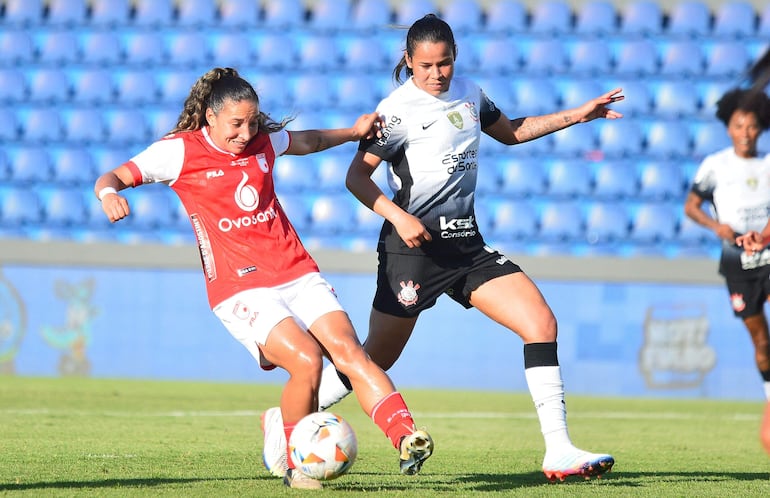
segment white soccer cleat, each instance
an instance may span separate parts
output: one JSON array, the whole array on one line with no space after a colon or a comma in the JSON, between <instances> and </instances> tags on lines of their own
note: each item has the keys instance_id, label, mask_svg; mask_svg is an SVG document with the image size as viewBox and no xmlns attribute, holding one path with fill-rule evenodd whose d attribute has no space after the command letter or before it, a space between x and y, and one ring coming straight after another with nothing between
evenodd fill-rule
<instances>
[{"instance_id":1,"label":"white soccer cleat","mask_svg":"<svg viewBox=\"0 0 770 498\"><path fill-rule=\"evenodd\" d=\"M400 446L400 470L402 474L409 475L414 475L420 472L423 463L432 455L434 444L430 435L425 430L415 430L412 434L408 435L402 439Z\"/></svg>"},{"instance_id":2,"label":"white soccer cleat","mask_svg":"<svg viewBox=\"0 0 770 498\"><path fill-rule=\"evenodd\" d=\"M284 476L284 485L287 487L297 489L322 489L323 487L322 483L318 480L308 477L301 472L295 469L287 469L287 470Z\"/></svg>"},{"instance_id":3,"label":"white soccer cleat","mask_svg":"<svg viewBox=\"0 0 770 498\"><path fill-rule=\"evenodd\" d=\"M614 463L614 459L611 455L605 454L596 454L581 450L577 448L572 449L562 453L547 453L543 462L543 472L550 481L554 481L558 480L563 481L569 476L574 475L579 475L586 479L589 479L594 476L599 477L603 474L610 471Z\"/></svg>"},{"instance_id":4,"label":"white soccer cleat","mask_svg":"<svg viewBox=\"0 0 770 498\"><path fill-rule=\"evenodd\" d=\"M285 434L282 419L282 415L279 407L272 407L265 411L261 417L261 424L264 435L263 456L263 462L267 470L273 475L277 477L285 477L288 469L287 460L287 451Z\"/></svg>"}]
</instances>

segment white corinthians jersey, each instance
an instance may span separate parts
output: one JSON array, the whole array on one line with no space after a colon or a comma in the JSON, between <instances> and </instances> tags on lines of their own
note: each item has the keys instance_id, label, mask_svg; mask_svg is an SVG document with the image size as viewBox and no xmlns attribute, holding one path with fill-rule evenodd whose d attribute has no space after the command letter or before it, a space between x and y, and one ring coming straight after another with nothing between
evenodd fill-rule
<instances>
[{"instance_id":1,"label":"white corinthians jersey","mask_svg":"<svg viewBox=\"0 0 770 498\"><path fill-rule=\"evenodd\" d=\"M418 248L410 249L406 246L388 221L384 223L378 246L378 251L417 254L446 255L474 252L484 246L474 212L474 192L476 184L481 129L494 123L501 113L477 85L463 78L453 78L449 91L435 97L416 87L411 78L378 104L377 111L384 118L386 125L381 138L361 141L359 149L376 155L389 163L388 180L394 192L393 201L403 209L421 220L433 237L433 241Z\"/></svg>"},{"instance_id":2,"label":"white corinthians jersey","mask_svg":"<svg viewBox=\"0 0 770 498\"><path fill-rule=\"evenodd\" d=\"M714 208L716 219L721 223L727 224L738 234L743 234L751 230L761 231L770 218L770 155L753 158L742 158L737 156L732 146L705 157L695 176L692 191L700 197L711 202ZM766 250L753 256L747 256L742 249L728 242L724 242L720 264L720 273L732 277L746 276L770 264L770 251Z\"/></svg>"}]
</instances>

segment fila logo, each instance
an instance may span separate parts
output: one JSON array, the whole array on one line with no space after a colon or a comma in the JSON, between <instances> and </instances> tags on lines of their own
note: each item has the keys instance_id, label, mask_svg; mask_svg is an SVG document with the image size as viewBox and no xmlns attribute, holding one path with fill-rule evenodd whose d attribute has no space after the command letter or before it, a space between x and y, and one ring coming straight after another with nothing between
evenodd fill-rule
<instances>
[{"instance_id":1,"label":"fila logo","mask_svg":"<svg viewBox=\"0 0 770 498\"><path fill-rule=\"evenodd\" d=\"M218 170L216 171L207 171L206 173L206 177L207 179L219 177L224 176L224 174L223 170Z\"/></svg>"}]
</instances>

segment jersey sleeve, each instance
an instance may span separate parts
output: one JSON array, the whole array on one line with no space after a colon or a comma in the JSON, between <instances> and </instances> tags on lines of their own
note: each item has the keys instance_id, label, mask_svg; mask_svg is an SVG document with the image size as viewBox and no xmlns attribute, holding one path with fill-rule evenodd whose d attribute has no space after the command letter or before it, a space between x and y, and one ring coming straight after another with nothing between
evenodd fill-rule
<instances>
[{"instance_id":1,"label":"jersey sleeve","mask_svg":"<svg viewBox=\"0 0 770 498\"><path fill-rule=\"evenodd\" d=\"M280 131L272 133L269 135L272 146L276 157L284 154L288 149L290 145L291 141L291 135L288 131L284 130L280 130Z\"/></svg>"},{"instance_id":2,"label":"jersey sleeve","mask_svg":"<svg viewBox=\"0 0 770 498\"><path fill-rule=\"evenodd\" d=\"M391 161L403 148L407 140L407 128L405 120L405 114L397 106L389 105L387 98L377 107L376 112L383 117L385 121L385 125L379 138L367 139L362 139L359 144L359 150L371 153L387 161Z\"/></svg>"},{"instance_id":3,"label":"jersey sleeve","mask_svg":"<svg viewBox=\"0 0 770 498\"><path fill-rule=\"evenodd\" d=\"M480 125L482 129L495 123L500 117L502 113L501 111L487 95L480 88L480 108L479 113Z\"/></svg>"},{"instance_id":4,"label":"jersey sleeve","mask_svg":"<svg viewBox=\"0 0 770 498\"><path fill-rule=\"evenodd\" d=\"M692 192L702 198L711 201L713 198L713 193L716 186L716 177L714 169L715 163L716 162L714 158L709 156L704 159L696 172L691 189Z\"/></svg>"},{"instance_id":5,"label":"jersey sleeve","mask_svg":"<svg viewBox=\"0 0 770 498\"><path fill-rule=\"evenodd\" d=\"M129 161L128 165L134 174L135 180L141 178L141 181L135 181L137 186L142 183L164 183L171 184L178 178L183 166L185 152L183 138L163 138L152 144Z\"/></svg>"}]
</instances>

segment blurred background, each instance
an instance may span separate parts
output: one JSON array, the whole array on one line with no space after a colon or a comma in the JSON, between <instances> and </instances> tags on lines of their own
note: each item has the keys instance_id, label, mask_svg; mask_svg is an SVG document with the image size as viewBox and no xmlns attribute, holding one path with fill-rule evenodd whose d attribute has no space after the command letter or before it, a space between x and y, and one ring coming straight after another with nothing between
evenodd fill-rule
<instances>
[{"instance_id":1,"label":"blurred background","mask_svg":"<svg viewBox=\"0 0 770 498\"><path fill-rule=\"evenodd\" d=\"M473 78L509 117L546 113L576 105L620 86L627 100L615 105L625 118L574 127L522 146L508 147L482 139L476 214L488 243L522 264L538 281L560 320L560 354L576 389L592 393L762 397L748 336L733 315L715 267L720 248L715 236L685 218L682 205L694 173L703 157L730 144L723 124L714 118L715 102L729 88L746 84L746 70L770 45L770 3L757 1L719 1L309 0L0 0L0 288L0 370L10 374L129 376L261 380L263 375L208 311L191 227L174 193L161 185L126 191L135 215L114 226L107 222L91 190L96 176L123 163L173 127L192 83L213 66L233 66L258 89L263 110L277 119L294 114L290 129L349 126L359 114L370 111L394 88L391 73L404 48L405 28L425 13L435 12L454 28L459 51L456 73ZM327 273L363 337L374 284L374 250L381 221L344 190L344 174L357 145L348 144L315 156L279 158L275 172L278 195L306 244ZM393 377L417 385L524 389L518 337L478 331L497 327L442 302L423 321ZM436 375L423 376L418 349L447 347L434 355ZM761 138L759 150L770 151L770 135ZM381 167L376 180L388 192Z\"/></svg>"}]
</instances>

